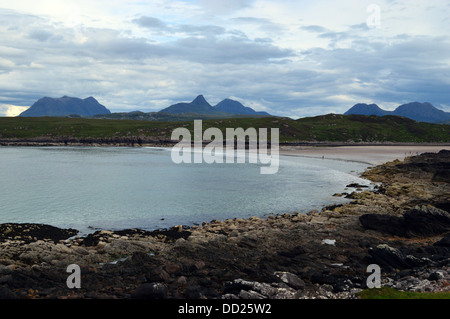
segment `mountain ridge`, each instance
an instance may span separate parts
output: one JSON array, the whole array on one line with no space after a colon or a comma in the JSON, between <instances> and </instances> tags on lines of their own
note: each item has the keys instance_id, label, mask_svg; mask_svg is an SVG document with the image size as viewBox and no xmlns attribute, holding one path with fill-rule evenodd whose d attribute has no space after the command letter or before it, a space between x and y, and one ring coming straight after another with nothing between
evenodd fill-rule
<instances>
[{"instance_id":1,"label":"mountain ridge","mask_svg":"<svg viewBox=\"0 0 450 319\"><path fill-rule=\"evenodd\" d=\"M84 99L74 97L70 97L65 95L64 97L58 98L44 97L35 102L32 106L20 114L19 117L30 117L53 116L67 116L75 114L82 116L93 116L99 114L111 114L111 112L104 106L91 96Z\"/></svg>"},{"instance_id":2,"label":"mountain ridge","mask_svg":"<svg viewBox=\"0 0 450 319\"><path fill-rule=\"evenodd\" d=\"M200 119L215 119L237 117L255 117L272 116L266 112L258 112L249 107L244 106L240 102L226 98L215 106L207 102L203 95L198 95L195 99L190 102L180 102L155 112L144 112L136 110L129 112L119 112L111 113L107 108L100 104L93 96L83 99L66 96L59 98L43 97L38 100L28 109L17 116L22 117L40 117L44 116L57 117L88 117L102 119L128 119L158 121L174 121Z\"/></svg>"},{"instance_id":3,"label":"mountain ridge","mask_svg":"<svg viewBox=\"0 0 450 319\"><path fill-rule=\"evenodd\" d=\"M199 114L212 114L223 115L224 113L228 114L239 115L259 115L270 116L270 114L266 112L258 112L249 107L244 106L243 104L237 101L228 98L221 101L217 105L213 106L207 102L203 95L198 95L193 101L188 103L186 102L177 103L170 106L159 111L163 113L180 114L194 113Z\"/></svg>"},{"instance_id":4,"label":"mountain ridge","mask_svg":"<svg viewBox=\"0 0 450 319\"><path fill-rule=\"evenodd\" d=\"M263 115L270 116L270 114L266 112L259 112L249 107L244 106L243 104L237 101L227 98L226 98L214 106L215 109L222 112L235 114L250 115Z\"/></svg>"},{"instance_id":5,"label":"mountain ridge","mask_svg":"<svg viewBox=\"0 0 450 319\"><path fill-rule=\"evenodd\" d=\"M410 102L399 106L393 111L382 110L378 105L374 104L359 103L352 106L349 110L344 113L344 115L369 115L383 116L387 115L402 116L419 122L436 123L445 123L450 121L450 112L446 112L437 108L428 102L420 103L422 102Z\"/></svg>"}]
</instances>

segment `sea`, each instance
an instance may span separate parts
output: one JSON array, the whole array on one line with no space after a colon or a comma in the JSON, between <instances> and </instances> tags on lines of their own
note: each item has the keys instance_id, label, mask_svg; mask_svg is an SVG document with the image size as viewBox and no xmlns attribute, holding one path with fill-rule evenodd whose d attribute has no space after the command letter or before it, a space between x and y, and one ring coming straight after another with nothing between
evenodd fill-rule
<instances>
[{"instance_id":1,"label":"sea","mask_svg":"<svg viewBox=\"0 0 450 319\"><path fill-rule=\"evenodd\" d=\"M0 147L0 223L40 223L65 228L76 228L82 236L101 229L116 230L135 228L146 230L166 229L178 225L192 226L215 220L222 220L255 216L265 218L271 215L299 212L303 213L329 205L345 203L348 199L333 196L334 193L346 192L346 184L355 183L371 186L370 182L357 176L371 165L367 163L339 160L280 155L278 172L274 174L260 174L261 163L192 163L173 163L170 148L141 147L15 147Z\"/></svg>"}]
</instances>

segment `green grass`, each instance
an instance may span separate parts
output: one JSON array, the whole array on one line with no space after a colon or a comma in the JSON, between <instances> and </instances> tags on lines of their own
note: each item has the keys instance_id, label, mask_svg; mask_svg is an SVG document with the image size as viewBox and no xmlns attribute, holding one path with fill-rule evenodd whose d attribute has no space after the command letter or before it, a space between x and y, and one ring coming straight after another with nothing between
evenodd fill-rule
<instances>
[{"instance_id":1,"label":"green grass","mask_svg":"<svg viewBox=\"0 0 450 319\"><path fill-rule=\"evenodd\" d=\"M391 288L386 287L382 287L378 289L374 288L375 289L366 289L357 294L358 297L362 299L450 299L450 292L438 292L434 293L430 292L415 292L401 291Z\"/></svg>"},{"instance_id":2,"label":"green grass","mask_svg":"<svg viewBox=\"0 0 450 319\"><path fill-rule=\"evenodd\" d=\"M375 116L327 114L327 115L307 118L295 119L276 117L212 119L203 120L203 130L213 126L221 129L225 137L225 129L241 127L245 129L250 127L259 128L280 128L280 142L395 142L416 143L431 142L450 143L450 125L440 124L420 123L409 119L393 116L379 117ZM4 117L0 119L0 139L59 138L99 138L138 137L170 139L172 131L178 127L185 127L193 132L193 120L185 121L159 121L104 119L41 117L37 118L23 117L8 118Z\"/></svg>"}]
</instances>

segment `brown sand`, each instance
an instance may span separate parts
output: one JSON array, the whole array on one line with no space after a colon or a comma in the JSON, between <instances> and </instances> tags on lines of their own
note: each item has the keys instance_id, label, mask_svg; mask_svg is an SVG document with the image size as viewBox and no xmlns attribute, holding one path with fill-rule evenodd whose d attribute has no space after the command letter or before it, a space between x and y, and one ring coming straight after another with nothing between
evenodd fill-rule
<instances>
[{"instance_id":1,"label":"brown sand","mask_svg":"<svg viewBox=\"0 0 450 319\"><path fill-rule=\"evenodd\" d=\"M357 161L364 162L373 165L378 165L388 161L392 161L396 159L402 160L406 157L416 155L427 152L431 152L436 153L443 149L450 150L450 145L430 146L425 145L389 146L382 145L378 146L359 146L338 146L334 147L304 146L280 146L280 155L298 156L342 160Z\"/></svg>"}]
</instances>

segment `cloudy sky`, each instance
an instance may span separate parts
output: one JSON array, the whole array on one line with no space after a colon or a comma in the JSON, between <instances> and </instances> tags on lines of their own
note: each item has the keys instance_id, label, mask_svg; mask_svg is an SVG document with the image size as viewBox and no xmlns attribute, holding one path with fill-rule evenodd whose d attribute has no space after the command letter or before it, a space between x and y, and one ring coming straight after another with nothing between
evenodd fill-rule
<instances>
[{"instance_id":1,"label":"cloudy sky","mask_svg":"<svg viewBox=\"0 0 450 319\"><path fill-rule=\"evenodd\" d=\"M147 112L159 110L176 102L191 101L201 93L213 105L225 98L233 98L257 110L283 116L300 117L331 113L342 113L356 103L375 103L385 109L393 109L400 104L413 101L430 102L440 109L450 111L450 2L446 0L342 0L177 0L97 0L41 0L0 0L0 116L15 116L43 96L58 97L65 95L83 98L93 96L113 112L139 110Z\"/></svg>"}]
</instances>

